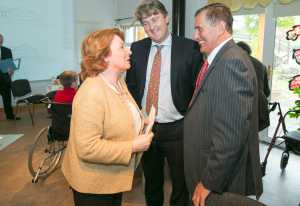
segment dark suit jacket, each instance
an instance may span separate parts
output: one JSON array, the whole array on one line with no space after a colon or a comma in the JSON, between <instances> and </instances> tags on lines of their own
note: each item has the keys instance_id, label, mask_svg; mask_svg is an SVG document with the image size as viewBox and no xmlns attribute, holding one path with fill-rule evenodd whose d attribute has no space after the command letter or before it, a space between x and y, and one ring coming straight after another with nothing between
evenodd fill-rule
<instances>
[{"instance_id":1,"label":"dark suit jacket","mask_svg":"<svg viewBox=\"0 0 300 206\"><path fill-rule=\"evenodd\" d=\"M174 104L177 110L183 115L184 115L187 109L188 105L193 93L194 87L194 83L199 70L202 64L203 60L201 53L200 53L198 44L192 40L172 35L171 58L171 91ZM131 58L131 69L127 70L126 80L129 90L140 107L141 107L141 103L144 93L146 77L147 64L151 46L151 38L146 38L132 44L131 49L132 53Z\"/></svg>"},{"instance_id":2,"label":"dark suit jacket","mask_svg":"<svg viewBox=\"0 0 300 206\"><path fill-rule=\"evenodd\" d=\"M12 58L12 54L11 49L10 49L6 47L1 46L0 48L1 50L1 57L0 61L6 59ZM2 73L0 70L0 87L4 85L4 84L7 85L5 84L10 84L11 80L9 75L7 74L9 73Z\"/></svg>"},{"instance_id":3,"label":"dark suit jacket","mask_svg":"<svg viewBox=\"0 0 300 206\"><path fill-rule=\"evenodd\" d=\"M269 97L271 92L269 87L267 73L267 69L265 65L255 58L251 56L250 55L251 63L252 61L257 77L259 87L260 86L264 93L266 97Z\"/></svg>"},{"instance_id":4,"label":"dark suit jacket","mask_svg":"<svg viewBox=\"0 0 300 206\"><path fill-rule=\"evenodd\" d=\"M253 64L256 74L258 83L259 91L258 101L259 123L259 130L262 130L270 125L269 113L268 102L268 98L270 94L270 89L268 83L267 70L265 66L260 61L255 58L251 56L250 57L251 61Z\"/></svg>"},{"instance_id":5,"label":"dark suit jacket","mask_svg":"<svg viewBox=\"0 0 300 206\"><path fill-rule=\"evenodd\" d=\"M1 46L0 49L1 47L1 59L5 59L12 58L12 54L11 49L10 49L6 47Z\"/></svg>"},{"instance_id":6,"label":"dark suit jacket","mask_svg":"<svg viewBox=\"0 0 300 206\"><path fill-rule=\"evenodd\" d=\"M228 192L236 193L244 195L250 195L254 194L260 196L262 192L262 183L259 156L258 127L258 104L258 95L257 82L253 66L248 56L231 40L222 47L209 67L208 72L203 81L200 88L185 117L184 124L184 159L186 180L189 192L193 193L197 182L202 182L206 188L217 193Z\"/></svg>"}]
</instances>

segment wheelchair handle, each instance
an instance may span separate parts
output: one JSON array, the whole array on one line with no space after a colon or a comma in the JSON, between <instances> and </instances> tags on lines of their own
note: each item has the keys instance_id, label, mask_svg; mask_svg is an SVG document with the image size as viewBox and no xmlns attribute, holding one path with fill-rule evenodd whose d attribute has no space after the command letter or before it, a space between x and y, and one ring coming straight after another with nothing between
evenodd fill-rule
<instances>
[{"instance_id":1,"label":"wheelchair handle","mask_svg":"<svg viewBox=\"0 0 300 206\"><path fill-rule=\"evenodd\" d=\"M279 103L275 102L273 102L271 103L270 101L269 105L273 106L269 109L269 113L270 112L274 111Z\"/></svg>"}]
</instances>

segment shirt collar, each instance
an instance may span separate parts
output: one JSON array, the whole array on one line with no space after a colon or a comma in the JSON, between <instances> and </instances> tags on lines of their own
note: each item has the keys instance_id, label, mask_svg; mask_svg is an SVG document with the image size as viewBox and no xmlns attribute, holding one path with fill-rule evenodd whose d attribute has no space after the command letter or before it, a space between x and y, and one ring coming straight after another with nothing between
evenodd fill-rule
<instances>
[{"instance_id":1,"label":"shirt collar","mask_svg":"<svg viewBox=\"0 0 300 206\"><path fill-rule=\"evenodd\" d=\"M230 37L224 41L215 48L213 50L208 56L207 59L209 65L211 65L211 63L212 63L214 59L217 54L226 43L232 39L232 37Z\"/></svg>"},{"instance_id":2,"label":"shirt collar","mask_svg":"<svg viewBox=\"0 0 300 206\"><path fill-rule=\"evenodd\" d=\"M153 47L159 45L167 46L171 46L172 38L171 34L169 33L167 37L164 41L160 43L155 43L157 42L152 41L151 47Z\"/></svg>"}]
</instances>

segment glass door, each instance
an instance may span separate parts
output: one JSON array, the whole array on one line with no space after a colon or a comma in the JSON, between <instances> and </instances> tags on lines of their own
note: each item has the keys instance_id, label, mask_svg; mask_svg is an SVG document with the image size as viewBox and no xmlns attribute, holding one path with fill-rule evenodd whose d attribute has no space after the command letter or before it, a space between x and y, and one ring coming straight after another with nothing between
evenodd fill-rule
<instances>
[{"instance_id":1,"label":"glass door","mask_svg":"<svg viewBox=\"0 0 300 206\"><path fill-rule=\"evenodd\" d=\"M287 40L287 32L290 31L289 34L291 36L294 25L300 25L300 16L289 16L287 17L277 17L276 22L276 31L275 40L274 57L273 70L270 71L270 78L272 79L271 96L271 102L278 102L280 103L283 114L295 105L295 101L299 98L293 92L289 90L289 82L293 76L300 74L300 65L297 63L295 58L293 58L295 50L300 49L300 35L297 39L291 40L293 39ZM277 110L270 114L271 123L268 134L270 138L273 136L278 120ZM286 118L286 124L288 130L293 130L300 127L299 126L300 119ZM282 135L282 127L280 133L279 135Z\"/></svg>"}]
</instances>

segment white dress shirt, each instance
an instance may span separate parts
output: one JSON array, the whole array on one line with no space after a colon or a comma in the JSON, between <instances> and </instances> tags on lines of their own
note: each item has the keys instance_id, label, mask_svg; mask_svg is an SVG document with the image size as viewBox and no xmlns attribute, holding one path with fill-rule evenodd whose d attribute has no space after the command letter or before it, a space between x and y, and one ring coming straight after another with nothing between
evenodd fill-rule
<instances>
[{"instance_id":1,"label":"white dress shirt","mask_svg":"<svg viewBox=\"0 0 300 206\"><path fill-rule=\"evenodd\" d=\"M142 99L142 105L143 111L145 111L146 103L146 99L148 91L148 87L151 73L152 66L154 59L154 57L157 51L157 45L163 45L161 52L161 61L160 82L159 86L158 109L158 113L155 120L156 122L163 123L172 122L180 119L184 117L177 111L177 110L173 102L171 90L171 55L172 37L170 33L169 35L162 43L158 44L152 41L152 43L150 51L147 65L147 69L145 86L144 95Z\"/></svg>"}]
</instances>

